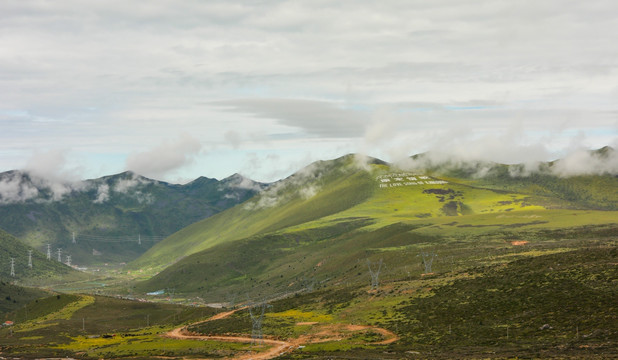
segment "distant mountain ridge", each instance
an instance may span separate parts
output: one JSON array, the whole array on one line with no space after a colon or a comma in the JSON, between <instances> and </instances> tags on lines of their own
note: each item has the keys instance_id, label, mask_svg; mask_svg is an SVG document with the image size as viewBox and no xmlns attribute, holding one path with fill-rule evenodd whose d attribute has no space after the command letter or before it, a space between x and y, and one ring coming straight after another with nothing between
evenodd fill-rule
<instances>
[{"instance_id":1,"label":"distant mountain ridge","mask_svg":"<svg viewBox=\"0 0 618 360\"><path fill-rule=\"evenodd\" d=\"M157 241L192 223L208 217L233 206L253 196L267 186L236 174L222 180L200 177L185 185L172 184L147 178L129 171L114 175L77 182L60 182L42 178L27 172L14 170L0 173L0 227L41 251L48 243L72 252L74 263L88 264L93 262L128 261L143 252Z\"/></svg>"}]
</instances>

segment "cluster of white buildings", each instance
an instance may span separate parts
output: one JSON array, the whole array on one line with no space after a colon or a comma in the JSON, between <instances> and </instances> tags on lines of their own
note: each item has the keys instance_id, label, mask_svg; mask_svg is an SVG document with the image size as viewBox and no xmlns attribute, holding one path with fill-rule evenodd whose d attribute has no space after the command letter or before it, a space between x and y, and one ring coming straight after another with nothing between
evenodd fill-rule
<instances>
[{"instance_id":1,"label":"cluster of white buildings","mask_svg":"<svg viewBox=\"0 0 618 360\"><path fill-rule=\"evenodd\" d=\"M395 173L393 174L387 174L378 176L377 179L379 182L379 187L382 188L398 187L403 186L430 185L443 185L449 182L442 180L437 180L433 179L428 176L424 175L418 175L410 173Z\"/></svg>"}]
</instances>

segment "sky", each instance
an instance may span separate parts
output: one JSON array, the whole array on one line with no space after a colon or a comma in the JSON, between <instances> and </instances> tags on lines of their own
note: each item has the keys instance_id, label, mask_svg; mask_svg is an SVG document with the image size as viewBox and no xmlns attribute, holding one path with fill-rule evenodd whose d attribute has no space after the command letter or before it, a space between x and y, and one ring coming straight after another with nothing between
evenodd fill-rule
<instances>
[{"instance_id":1,"label":"sky","mask_svg":"<svg viewBox=\"0 0 618 360\"><path fill-rule=\"evenodd\" d=\"M281 179L313 161L360 153L396 163L416 153L439 151L456 157L511 163L553 160L583 149L595 149L607 145L618 147L618 4L615 0L576 1L424 0L342 0L162 1L4 0L0 2L0 171L27 169L49 177L85 179L131 170L154 179L183 183L200 176L223 178L238 172L259 182Z\"/></svg>"}]
</instances>

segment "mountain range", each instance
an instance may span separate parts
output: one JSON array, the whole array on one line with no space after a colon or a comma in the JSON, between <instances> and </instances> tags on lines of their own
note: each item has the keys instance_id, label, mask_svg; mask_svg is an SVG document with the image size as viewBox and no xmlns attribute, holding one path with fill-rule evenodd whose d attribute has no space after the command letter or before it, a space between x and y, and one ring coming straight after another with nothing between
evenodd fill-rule
<instances>
[{"instance_id":1,"label":"mountain range","mask_svg":"<svg viewBox=\"0 0 618 360\"><path fill-rule=\"evenodd\" d=\"M0 173L0 228L21 239L28 245L41 251L45 251L48 243L55 250L59 248L72 255L73 262L84 265L108 262L122 262L134 259L158 241L190 224L229 208L253 196L266 186L236 174L222 180L201 177L184 185L171 184L146 178L132 172L125 172L115 175L77 182L61 182L43 178L22 170Z\"/></svg>"}]
</instances>

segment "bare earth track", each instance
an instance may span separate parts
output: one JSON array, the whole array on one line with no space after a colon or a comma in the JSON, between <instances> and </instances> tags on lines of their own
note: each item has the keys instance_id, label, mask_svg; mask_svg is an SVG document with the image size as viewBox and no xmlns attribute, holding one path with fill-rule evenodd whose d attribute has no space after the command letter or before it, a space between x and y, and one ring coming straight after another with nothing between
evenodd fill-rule
<instances>
[{"instance_id":1,"label":"bare earth track","mask_svg":"<svg viewBox=\"0 0 618 360\"><path fill-rule=\"evenodd\" d=\"M376 327L359 325L335 324L326 324L324 325L319 325L319 331L311 335L307 335L287 341L268 339L263 339L263 343L272 347L266 351L257 353L244 354L234 357L235 360L265 360L275 358L287 352L292 351L302 345L314 343L340 340L346 337L342 332L349 331L359 331L370 330L381 334L386 340L373 343L379 345L389 344L398 340L397 335L390 331L385 329ZM250 343L254 340L250 337L230 336L214 336L200 335L191 333L187 330L187 326L183 326L170 331L163 336L176 339L197 340L207 340ZM240 308L234 310L217 314L210 318L195 324L226 318L235 312L244 309ZM317 325L315 322L310 325Z\"/></svg>"}]
</instances>

